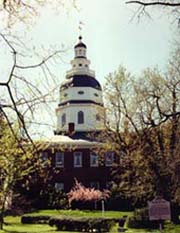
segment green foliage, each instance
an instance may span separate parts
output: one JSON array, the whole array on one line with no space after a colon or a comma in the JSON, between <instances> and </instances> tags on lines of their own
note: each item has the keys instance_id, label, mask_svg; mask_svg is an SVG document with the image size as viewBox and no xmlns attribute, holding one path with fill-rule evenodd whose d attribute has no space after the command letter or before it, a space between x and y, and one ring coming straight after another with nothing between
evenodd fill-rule
<instances>
[{"instance_id":1,"label":"green foliage","mask_svg":"<svg viewBox=\"0 0 180 233\"><path fill-rule=\"evenodd\" d=\"M2 228L3 224L3 219L5 210L11 207L13 196L13 195L15 184L29 174L29 172L33 170L33 166L31 165L30 165L29 161L31 161L32 155L30 146L25 148L24 147L24 143L23 139L21 139L18 133L18 129L14 128L13 127L13 132L9 127L9 126L4 119L1 119L0 126L1 126L0 145L0 172L1 170L0 177L1 180L0 185L0 224L1 222L0 228Z\"/></svg>"},{"instance_id":2,"label":"green foliage","mask_svg":"<svg viewBox=\"0 0 180 233\"><path fill-rule=\"evenodd\" d=\"M105 88L105 93L107 105L107 126L108 130L101 135L106 140L107 144L112 146L119 158L117 166L112 169L112 174L116 190L120 193L122 197L132 200L137 205L144 205L156 195L160 195L169 200L176 205L180 206L180 151L180 143L179 139L180 133L180 91L179 87L180 83L180 72L179 67L180 65L179 46L178 44L164 72L159 71L157 68L152 69L148 68L142 73L140 77L131 78L131 76L124 67L120 67L116 72L109 74Z\"/></svg>"},{"instance_id":3,"label":"green foliage","mask_svg":"<svg viewBox=\"0 0 180 233\"><path fill-rule=\"evenodd\" d=\"M62 192L64 191L56 190L54 187L54 185L48 184L47 183L46 189L42 189L40 193L40 195L38 199L38 202L41 202L41 208L50 208L55 209L53 208L60 209L68 209L69 207L68 199L66 193Z\"/></svg>"},{"instance_id":4,"label":"green foliage","mask_svg":"<svg viewBox=\"0 0 180 233\"><path fill-rule=\"evenodd\" d=\"M159 227L159 223L156 221L150 221L149 218L148 213L148 209L146 208L142 208L144 209L138 209L134 211L134 215L128 219L128 223L127 224L129 228L140 228L155 229Z\"/></svg>"},{"instance_id":5,"label":"green foliage","mask_svg":"<svg viewBox=\"0 0 180 233\"><path fill-rule=\"evenodd\" d=\"M111 219L97 218L62 218L54 217L56 218L51 218L49 221L49 225L52 226L56 226L57 228L57 230L66 231L71 231L92 232L94 229L99 232L110 232L110 229L115 225L115 221Z\"/></svg>"}]
</instances>

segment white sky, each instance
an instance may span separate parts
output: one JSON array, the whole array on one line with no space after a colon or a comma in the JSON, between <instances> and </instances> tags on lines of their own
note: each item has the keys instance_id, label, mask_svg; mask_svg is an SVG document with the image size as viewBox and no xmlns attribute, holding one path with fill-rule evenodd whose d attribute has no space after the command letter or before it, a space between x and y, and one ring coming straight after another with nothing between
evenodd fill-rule
<instances>
[{"instance_id":1,"label":"white sky","mask_svg":"<svg viewBox=\"0 0 180 233\"><path fill-rule=\"evenodd\" d=\"M138 24L136 18L132 21L130 21L134 14L135 10L134 6L126 5L124 0L77 0L77 10L68 4L68 9L61 9L55 13L49 6L42 8L40 16L36 19L36 23L28 28L25 28L20 25L16 26L15 30L17 34L25 35L25 40L36 48L43 46L47 49L51 48L59 49L63 46L69 50L63 56L64 63L61 64L56 68L57 82L61 83L65 77L66 70L70 69L69 61L73 58L74 54L73 47L78 40L79 33L78 26L80 20L85 24L82 31L83 41L87 46L87 56L91 61L91 69L95 70L97 79L103 84L106 76L117 69L120 64L125 66L128 70L134 74L139 74L144 68L158 66L162 69L166 63L170 50L170 43L173 38L175 23L173 26L167 14L163 14L154 8L152 17L153 19L142 18ZM49 117L43 119L49 121ZM55 110L54 115L55 118Z\"/></svg>"}]
</instances>

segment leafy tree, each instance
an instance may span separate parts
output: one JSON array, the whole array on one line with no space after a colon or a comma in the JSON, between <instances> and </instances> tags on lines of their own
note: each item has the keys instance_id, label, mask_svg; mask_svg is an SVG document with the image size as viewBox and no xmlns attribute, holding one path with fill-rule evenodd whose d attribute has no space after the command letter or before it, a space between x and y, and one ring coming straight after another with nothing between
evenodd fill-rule
<instances>
[{"instance_id":1,"label":"leafy tree","mask_svg":"<svg viewBox=\"0 0 180 233\"><path fill-rule=\"evenodd\" d=\"M111 74L107 77L107 83L105 88L109 115L107 129L104 133L103 137L105 137L108 143L112 145L119 156L121 165L113 170L114 180L121 194L134 199L135 202L144 202L156 195L161 195L165 198L171 201L173 205L180 206L180 189L179 182L180 176L179 167L180 155L179 151L180 145L179 137L180 133L180 107L179 103L180 99L180 72L179 68L180 64L179 47L177 47L170 60L165 73L161 73L158 69L148 69L144 71L139 79L133 77L127 72L125 68L120 67L118 71ZM178 215L176 213L176 221Z\"/></svg>"},{"instance_id":2,"label":"leafy tree","mask_svg":"<svg viewBox=\"0 0 180 233\"><path fill-rule=\"evenodd\" d=\"M0 229L4 228L3 227L3 221L5 210L9 208L11 205L13 194L16 183L33 171L35 165L30 164L30 160L31 162L33 157L32 155L32 151L30 146L25 148L23 147L24 142L23 140L19 140L17 141L12 132L8 126L7 122L2 118L1 117L0 128L1 126L0 141L0 196ZM12 131L16 134L16 137L19 137L18 132L17 130Z\"/></svg>"},{"instance_id":3,"label":"leafy tree","mask_svg":"<svg viewBox=\"0 0 180 233\"><path fill-rule=\"evenodd\" d=\"M102 212L104 215L104 199L105 201L108 197L109 199L109 190L106 190L102 191L92 188L87 188L80 183L76 180L75 181L75 185L67 195L68 197L68 198L70 205L73 200L77 201L81 201L86 202L86 201L90 202L94 201L96 203L98 201L102 201Z\"/></svg>"}]
</instances>

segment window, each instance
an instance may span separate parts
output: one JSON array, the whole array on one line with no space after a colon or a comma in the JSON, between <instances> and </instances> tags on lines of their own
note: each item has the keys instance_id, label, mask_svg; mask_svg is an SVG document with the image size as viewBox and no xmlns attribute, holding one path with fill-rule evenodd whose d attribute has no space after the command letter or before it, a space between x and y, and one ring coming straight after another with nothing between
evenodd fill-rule
<instances>
[{"instance_id":1,"label":"window","mask_svg":"<svg viewBox=\"0 0 180 233\"><path fill-rule=\"evenodd\" d=\"M65 112L62 116L62 120L61 118L62 124L62 128L66 123L66 116Z\"/></svg>"},{"instance_id":2,"label":"window","mask_svg":"<svg viewBox=\"0 0 180 233\"><path fill-rule=\"evenodd\" d=\"M95 189L99 189L100 187L99 182L95 181L91 181L93 182L90 182L90 187Z\"/></svg>"},{"instance_id":3,"label":"window","mask_svg":"<svg viewBox=\"0 0 180 233\"><path fill-rule=\"evenodd\" d=\"M112 152L107 152L105 156L105 165L108 166L112 166L114 161L114 153Z\"/></svg>"},{"instance_id":4,"label":"window","mask_svg":"<svg viewBox=\"0 0 180 233\"><path fill-rule=\"evenodd\" d=\"M93 167L98 167L98 155L96 153L92 152L90 155L90 166Z\"/></svg>"},{"instance_id":5,"label":"window","mask_svg":"<svg viewBox=\"0 0 180 233\"><path fill-rule=\"evenodd\" d=\"M98 97L99 95L96 93L94 93L94 96Z\"/></svg>"},{"instance_id":6,"label":"window","mask_svg":"<svg viewBox=\"0 0 180 233\"><path fill-rule=\"evenodd\" d=\"M81 67L82 65L80 62L79 66Z\"/></svg>"},{"instance_id":7,"label":"window","mask_svg":"<svg viewBox=\"0 0 180 233\"><path fill-rule=\"evenodd\" d=\"M78 91L78 94L83 95L84 93L84 91Z\"/></svg>"},{"instance_id":8,"label":"window","mask_svg":"<svg viewBox=\"0 0 180 233\"><path fill-rule=\"evenodd\" d=\"M64 167L64 153L62 152L56 152L55 155L55 166L58 167Z\"/></svg>"},{"instance_id":9,"label":"window","mask_svg":"<svg viewBox=\"0 0 180 233\"><path fill-rule=\"evenodd\" d=\"M55 187L56 191L63 191L64 189L64 183L55 183Z\"/></svg>"},{"instance_id":10,"label":"window","mask_svg":"<svg viewBox=\"0 0 180 233\"><path fill-rule=\"evenodd\" d=\"M69 95L66 93L64 93L64 97L67 97Z\"/></svg>"},{"instance_id":11,"label":"window","mask_svg":"<svg viewBox=\"0 0 180 233\"><path fill-rule=\"evenodd\" d=\"M82 152L74 152L74 167L82 167Z\"/></svg>"},{"instance_id":12,"label":"window","mask_svg":"<svg viewBox=\"0 0 180 233\"><path fill-rule=\"evenodd\" d=\"M48 164L48 153L44 151L43 150L40 154L40 161L43 167L46 167Z\"/></svg>"},{"instance_id":13,"label":"window","mask_svg":"<svg viewBox=\"0 0 180 233\"><path fill-rule=\"evenodd\" d=\"M84 122L84 113L81 111L79 111L78 114L78 124L83 124Z\"/></svg>"},{"instance_id":14,"label":"window","mask_svg":"<svg viewBox=\"0 0 180 233\"><path fill-rule=\"evenodd\" d=\"M99 114L96 114L96 120L99 121L101 120L101 118Z\"/></svg>"}]
</instances>

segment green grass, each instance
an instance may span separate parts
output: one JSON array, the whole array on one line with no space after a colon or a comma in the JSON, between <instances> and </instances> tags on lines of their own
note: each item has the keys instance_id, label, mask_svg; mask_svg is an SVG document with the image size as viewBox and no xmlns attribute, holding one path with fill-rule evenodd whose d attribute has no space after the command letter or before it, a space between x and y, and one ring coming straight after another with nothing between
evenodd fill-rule
<instances>
[{"instance_id":1,"label":"green grass","mask_svg":"<svg viewBox=\"0 0 180 233\"><path fill-rule=\"evenodd\" d=\"M80 217L94 217L94 218L98 217L102 217L102 211L97 211L83 210L39 210L39 211L28 214L29 215L36 216L40 215L55 216L63 216ZM132 215L132 212L128 212L112 211L105 211L105 217L110 218L119 218L125 215L129 216Z\"/></svg>"},{"instance_id":2,"label":"green grass","mask_svg":"<svg viewBox=\"0 0 180 233\"><path fill-rule=\"evenodd\" d=\"M19 217L15 217L9 216L5 218L5 223L6 221L7 225L4 225L4 230L2 231L0 231L0 233L53 233L58 232L55 229L47 225L37 224L21 224L21 218Z\"/></svg>"},{"instance_id":3,"label":"green grass","mask_svg":"<svg viewBox=\"0 0 180 233\"><path fill-rule=\"evenodd\" d=\"M9 216L5 218L5 223L6 221L7 225L4 225L4 230L0 232L1 233L57 233L56 229L47 225L43 224L21 224L21 218L19 217L15 217ZM41 215L61 216L90 217L101 217L102 215L101 211L89 211L69 210L42 210L35 212L31 213L31 215L36 215L34 216ZM116 218L120 218L124 215L132 216L132 212L107 211L106 211L105 214L106 217ZM162 232L165 233L180 233L180 225L174 225L170 223L166 224L165 230ZM154 230L134 229L129 229L125 232L128 233L159 233L159 230ZM117 232L117 226L113 228L111 232ZM67 233L69 232L65 232L63 233Z\"/></svg>"}]
</instances>

